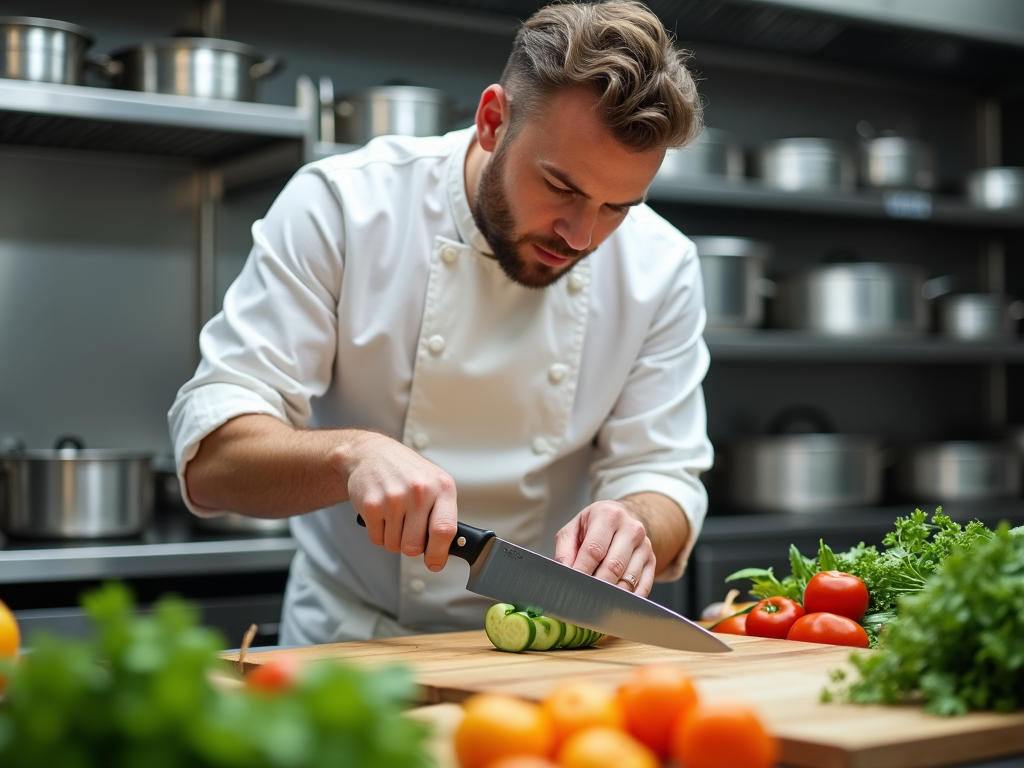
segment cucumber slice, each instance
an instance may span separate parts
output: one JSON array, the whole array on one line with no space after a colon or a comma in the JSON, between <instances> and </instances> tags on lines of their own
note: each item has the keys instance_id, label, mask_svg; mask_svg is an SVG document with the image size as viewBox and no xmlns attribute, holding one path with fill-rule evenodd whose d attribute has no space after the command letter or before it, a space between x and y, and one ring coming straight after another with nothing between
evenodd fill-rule
<instances>
[{"instance_id":1,"label":"cucumber slice","mask_svg":"<svg viewBox=\"0 0 1024 768\"><path fill-rule=\"evenodd\" d=\"M578 648L583 645L589 635L589 630L582 627L577 626L575 634L570 644L566 644L562 647L569 648Z\"/></svg>"},{"instance_id":2,"label":"cucumber slice","mask_svg":"<svg viewBox=\"0 0 1024 768\"><path fill-rule=\"evenodd\" d=\"M565 630L560 645L557 647L564 648L576 647L572 645L580 629L571 623L565 622Z\"/></svg>"},{"instance_id":3,"label":"cucumber slice","mask_svg":"<svg viewBox=\"0 0 1024 768\"><path fill-rule=\"evenodd\" d=\"M532 619L535 625L536 633L535 639L530 646L529 650L545 651L555 647L561 639L564 632L564 624L555 619L544 616L537 616Z\"/></svg>"},{"instance_id":4,"label":"cucumber slice","mask_svg":"<svg viewBox=\"0 0 1024 768\"><path fill-rule=\"evenodd\" d=\"M485 615L485 631L488 638L496 648L503 651L512 652L521 652L530 647L536 637L536 624L526 613L516 611L515 605L499 603L492 606Z\"/></svg>"},{"instance_id":5,"label":"cucumber slice","mask_svg":"<svg viewBox=\"0 0 1024 768\"><path fill-rule=\"evenodd\" d=\"M585 640L580 647L591 647L596 640L598 633L594 630L587 630L588 634Z\"/></svg>"}]
</instances>

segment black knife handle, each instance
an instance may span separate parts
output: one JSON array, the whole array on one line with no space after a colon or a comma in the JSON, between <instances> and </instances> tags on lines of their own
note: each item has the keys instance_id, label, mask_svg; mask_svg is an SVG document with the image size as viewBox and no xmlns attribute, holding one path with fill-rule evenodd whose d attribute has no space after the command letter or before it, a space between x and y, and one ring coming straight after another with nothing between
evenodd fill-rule
<instances>
[{"instance_id":1,"label":"black knife handle","mask_svg":"<svg viewBox=\"0 0 1024 768\"><path fill-rule=\"evenodd\" d=\"M484 530L459 522L457 526L456 534L449 547L448 553L452 556L458 557L473 565L489 540L496 536L492 530ZM361 516L357 514L357 522L361 527L366 527L365 522Z\"/></svg>"}]
</instances>

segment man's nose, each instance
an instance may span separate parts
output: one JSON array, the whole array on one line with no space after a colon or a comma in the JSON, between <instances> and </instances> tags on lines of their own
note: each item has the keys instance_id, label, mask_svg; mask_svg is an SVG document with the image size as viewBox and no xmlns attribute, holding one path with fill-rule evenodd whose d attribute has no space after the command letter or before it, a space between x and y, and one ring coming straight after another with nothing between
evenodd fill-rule
<instances>
[{"instance_id":1,"label":"man's nose","mask_svg":"<svg viewBox=\"0 0 1024 768\"><path fill-rule=\"evenodd\" d=\"M596 213L581 206L579 210L574 210L571 214L560 219L555 224L555 230L558 235L563 238L569 247L579 251L586 250L592 242L593 232L596 222Z\"/></svg>"}]
</instances>

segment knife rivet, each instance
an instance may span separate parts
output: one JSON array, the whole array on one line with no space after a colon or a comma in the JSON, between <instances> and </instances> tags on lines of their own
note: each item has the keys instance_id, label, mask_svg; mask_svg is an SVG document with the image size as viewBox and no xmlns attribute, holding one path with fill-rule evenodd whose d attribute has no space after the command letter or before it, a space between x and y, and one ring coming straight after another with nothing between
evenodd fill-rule
<instances>
[{"instance_id":1,"label":"knife rivet","mask_svg":"<svg viewBox=\"0 0 1024 768\"><path fill-rule=\"evenodd\" d=\"M457 546L462 547L466 546L467 541L465 537L464 536L460 536L457 540Z\"/></svg>"}]
</instances>

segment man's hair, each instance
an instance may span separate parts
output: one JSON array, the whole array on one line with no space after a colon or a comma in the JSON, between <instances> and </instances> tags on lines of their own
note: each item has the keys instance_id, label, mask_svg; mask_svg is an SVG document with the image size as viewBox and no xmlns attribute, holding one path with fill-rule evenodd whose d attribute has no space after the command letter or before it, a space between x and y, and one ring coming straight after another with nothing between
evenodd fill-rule
<instances>
[{"instance_id":1,"label":"man's hair","mask_svg":"<svg viewBox=\"0 0 1024 768\"><path fill-rule=\"evenodd\" d=\"M629 149L640 152L662 147L683 146L702 132L702 108L693 79L685 65L688 54L675 48L673 39L658 18L644 4L630 0L612 0L598 3L571 2L550 4L533 14L519 30L500 82L508 95L511 113L509 136L516 134L524 119L551 94L564 89L589 88L598 96L597 111L614 137Z\"/></svg>"}]
</instances>

